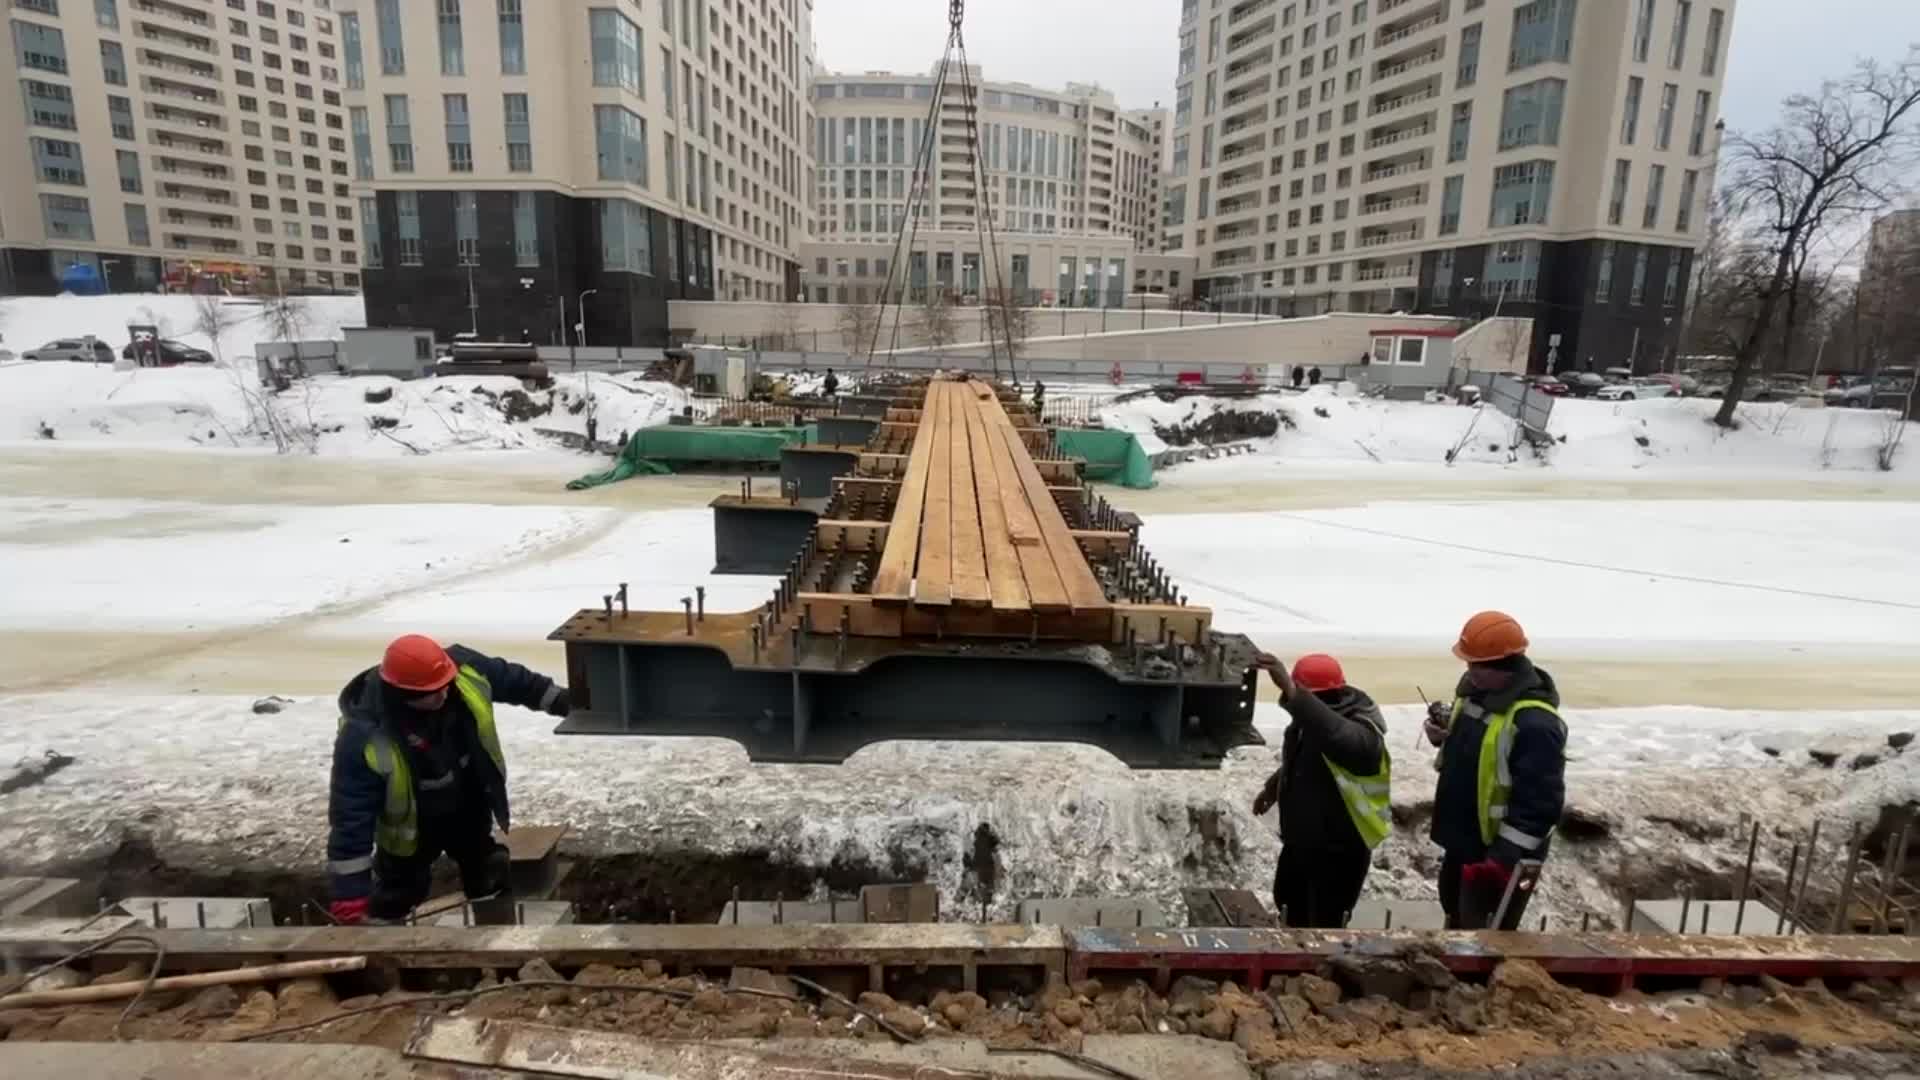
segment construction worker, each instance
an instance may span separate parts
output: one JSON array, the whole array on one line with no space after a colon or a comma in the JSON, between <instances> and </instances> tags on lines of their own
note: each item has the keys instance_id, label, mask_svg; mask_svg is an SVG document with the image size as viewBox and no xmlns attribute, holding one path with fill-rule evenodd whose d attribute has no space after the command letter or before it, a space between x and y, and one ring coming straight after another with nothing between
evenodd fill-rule
<instances>
[{"instance_id":1,"label":"construction worker","mask_svg":"<svg viewBox=\"0 0 1920 1080\"><path fill-rule=\"evenodd\" d=\"M505 702L565 717L571 707L567 689L553 680L514 663L456 645L444 649L428 636L406 635L388 645L381 664L354 677L338 696L341 715L333 756L329 805L328 869L331 883L330 915L339 923L399 923L428 895L435 861L443 851L458 863L464 891L470 900L509 895L508 854L491 836L494 822L505 832L510 826L505 760L495 725L494 702Z\"/></svg>"},{"instance_id":2,"label":"construction worker","mask_svg":"<svg viewBox=\"0 0 1920 1080\"><path fill-rule=\"evenodd\" d=\"M836 397L839 386L839 380L832 368L828 368L822 386L824 396L830 399Z\"/></svg>"},{"instance_id":3,"label":"construction worker","mask_svg":"<svg viewBox=\"0 0 1920 1080\"><path fill-rule=\"evenodd\" d=\"M1446 853L1438 886L1449 929L1490 928L1522 860L1543 860L1563 810L1566 727L1558 712L1560 699L1551 676L1527 659L1528 640L1518 621L1503 612L1485 610L1466 621L1452 652L1467 665L1451 704L1431 703L1424 729L1429 741L1440 748L1431 837ZM1498 929L1517 929L1532 891L1530 881L1515 886Z\"/></svg>"},{"instance_id":4,"label":"construction worker","mask_svg":"<svg viewBox=\"0 0 1920 1080\"><path fill-rule=\"evenodd\" d=\"M1280 767L1268 780L1253 804L1257 816L1278 804L1282 845L1274 880L1274 902L1288 926L1300 928L1343 928L1359 896L1371 861L1371 851L1390 833L1390 760L1384 743L1385 722L1369 695L1346 684L1340 664L1331 656L1316 654L1300 657L1290 674L1275 657L1261 653L1255 663L1268 671L1292 720L1284 735Z\"/></svg>"}]
</instances>

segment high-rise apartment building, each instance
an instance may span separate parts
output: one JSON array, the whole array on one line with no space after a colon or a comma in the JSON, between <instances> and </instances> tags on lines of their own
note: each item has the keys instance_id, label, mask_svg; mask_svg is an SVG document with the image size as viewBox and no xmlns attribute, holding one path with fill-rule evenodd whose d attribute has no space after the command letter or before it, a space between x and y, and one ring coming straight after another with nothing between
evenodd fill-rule
<instances>
[{"instance_id":1,"label":"high-rise apartment building","mask_svg":"<svg viewBox=\"0 0 1920 1080\"><path fill-rule=\"evenodd\" d=\"M1167 208L1168 248L1196 256L1199 293L1229 309L1305 314L1317 310L1414 311L1482 316L1496 308L1536 318L1536 361L1565 366L1653 363L1671 347L1705 213L1717 148L1716 115L1735 0L1183 0Z\"/></svg>"},{"instance_id":2,"label":"high-rise apartment building","mask_svg":"<svg viewBox=\"0 0 1920 1080\"><path fill-rule=\"evenodd\" d=\"M348 127L336 15L325 0L11 0L3 14L8 24L8 69L0 84L0 142L14 150L0 166L0 293L54 293L76 266L92 269L116 292L184 286L205 277L239 290L267 272L291 289L355 289L360 283L358 221L349 187Z\"/></svg>"},{"instance_id":3,"label":"high-rise apartment building","mask_svg":"<svg viewBox=\"0 0 1920 1080\"><path fill-rule=\"evenodd\" d=\"M978 67L970 67L980 161L976 161L961 73L952 68L936 99L935 75L819 75L812 84L815 232L803 251L806 287L812 300L866 302L878 299L890 275L913 291L936 285L964 303L1003 286L1035 302L1117 305L1126 294L1130 254L1152 249L1157 238L1156 162L1151 112L1121 110L1110 93L1096 86L1071 84L1059 92L1016 83L983 82ZM983 202L991 215L1001 265L998 279L983 268L976 207ZM931 153L932 175L916 219L908 216L922 148ZM896 264L906 225L914 241L904 269Z\"/></svg>"},{"instance_id":4,"label":"high-rise apartment building","mask_svg":"<svg viewBox=\"0 0 1920 1080\"><path fill-rule=\"evenodd\" d=\"M370 322L550 342L582 323L587 344L664 344L669 299L786 299L798 292L797 246L804 237L811 0L336 0L340 15Z\"/></svg>"}]
</instances>

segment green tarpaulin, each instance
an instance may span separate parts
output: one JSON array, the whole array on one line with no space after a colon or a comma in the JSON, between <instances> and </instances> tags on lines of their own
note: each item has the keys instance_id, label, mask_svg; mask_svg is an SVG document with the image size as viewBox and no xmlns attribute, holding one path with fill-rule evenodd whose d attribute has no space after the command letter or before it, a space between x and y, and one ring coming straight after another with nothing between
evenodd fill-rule
<instances>
[{"instance_id":1,"label":"green tarpaulin","mask_svg":"<svg viewBox=\"0 0 1920 1080\"><path fill-rule=\"evenodd\" d=\"M1090 480L1115 483L1128 488L1145 489L1155 486L1152 464L1132 433L1105 430L1061 428L1055 431L1055 443L1061 453L1069 457L1080 457L1086 460L1085 477Z\"/></svg>"},{"instance_id":2,"label":"green tarpaulin","mask_svg":"<svg viewBox=\"0 0 1920 1080\"><path fill-rule=\"evenodd\" d=\"M783 446L817 443L817 429L812 425L800 427L720 427L664 426L643 429L630 437L612 469L570 481L567 489L579 490L621 481L636 475L670 474L678 464L704 462L750 462L778 464Z\"/></svg>"}]
</instances>

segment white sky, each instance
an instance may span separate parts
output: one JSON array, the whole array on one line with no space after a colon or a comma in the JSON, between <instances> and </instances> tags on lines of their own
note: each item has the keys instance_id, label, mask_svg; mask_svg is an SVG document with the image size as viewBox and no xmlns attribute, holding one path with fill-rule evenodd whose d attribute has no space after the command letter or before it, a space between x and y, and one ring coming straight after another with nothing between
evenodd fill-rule
<instances>
[{"instance_id":1,"label":"white sky","mask_svg":"<svg viewBox=\"0 0 1920 1080\"><path fill-rule=\"evenodd\" d=\"M987 78L1059 88L1068 82L1095 82L1114 90L1122 107L1172 106L1179 0L966 0L965 36L970 60L983 66ZM1735 18L1722 114L1732 128L1764 127L1774 118L1780 98L1791 92L1816 89L1821 79L1845 73L1855 57L1871 55L1890 62L1901 57L1909 43L1920 43L1920 0L1740 0ZM929 70L943 52L947 33L947 5L937 0L815 0L815 46L826 71L845 73L879 69L912 74ZM1626 0L1587 0L1618 4Z\"/></svg>"}]
</instances>

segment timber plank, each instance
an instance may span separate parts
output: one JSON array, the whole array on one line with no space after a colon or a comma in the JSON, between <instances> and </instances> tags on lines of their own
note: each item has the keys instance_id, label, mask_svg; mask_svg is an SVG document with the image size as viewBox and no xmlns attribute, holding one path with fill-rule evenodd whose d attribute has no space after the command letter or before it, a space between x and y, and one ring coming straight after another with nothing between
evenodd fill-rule
<instances>
[{"instance_id":1,"label":"timber plank","mask_svg":"<svg viewBox=\"0 0 1920 1080\"><path fill-rule=\"evenodd\" d=\"M967 429L977 478L977 500L986 569L992 606L997 611L1025 611L1030 609L1029 595L1020 559L1008 530L994 448L982 411L977 406L969 412Z\"/></svg>"},{"instance_id":2,"label":"timber plank","mask_svg":"<svg viewBox=\"0 0 1920 1080\"><path fill-rule=\"evenodd\" d=\"M1051 612L1071 609L1070 598L1051 556L1042 543L1034 509L1025 494L1014 458L1018 456L1012 448L1012 433L1005 425L989 419L987 426L989 436L995 443L994 463L1009 519L1009 534L1018 556L1029 596L1029 603L1034 610ZM1023 524L1027 539L1023 544L1020 529ZM990 406L986 411L990 419L994 410Z\"/></svg>"},{"instance_id":3,"label":"timber plank","mask_svg":"<svg viewBox=\"0 0 1920 1080\"><path fill-rule=\"evenodd\" d=\"M1076 610L1101 610L1111 606L1053 499L1048 485L1027 454L1011 454L1012 461L1030 504L1049 556L1053 561L1071 606ZM997 412L1004 431L1009 435L1015 431L997 402L988 410L990 415Z\"/></svg>"},{"instance_id":4,"label":"timber plank","mask_svg":"<svg viewBox=\"0 0 1920 1080\"><path fill-rule=\"evenodd\" d=\"M944 607L952 603L952 558L953 530L952 449L949 433L957 386L950 382L936 382L929 385L927 416L923 417L915 445L923 438L930 442L929 465L924 494L924 515L919 538L918 566L914 577L913 602L916 606Z\"/></svg>"},{"instance_id":5,"label":"timber plank","mask_svg":"<svg viewBox=\"0 0 1920 1080\"><path fill-rule=\"evenodd\" d=\"M908 465L891 522L886 545L871 590L871 595L882 602L905 603L909 598L920 542L920 534L932 444L931 439L921 437L923 432L916 428Z\"/></svg>"},{"instance_id":6,"label":"timber plank","mask_svg":"<svg viewBox=\"0 0 1920 1080\"><path fill-rule=\"evenodd\" d=\"M976 488L977 474L971 451L970 429L978 411L978 404L966 390L973 384L966 384L951 395L947 423L950 441L952 498L951 583L953 602L960 605L987 606L991 600L982 533L983 528Z\"/></svg>"}]
</instances>

